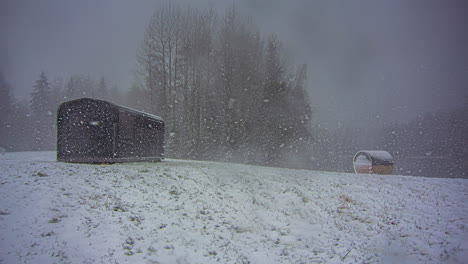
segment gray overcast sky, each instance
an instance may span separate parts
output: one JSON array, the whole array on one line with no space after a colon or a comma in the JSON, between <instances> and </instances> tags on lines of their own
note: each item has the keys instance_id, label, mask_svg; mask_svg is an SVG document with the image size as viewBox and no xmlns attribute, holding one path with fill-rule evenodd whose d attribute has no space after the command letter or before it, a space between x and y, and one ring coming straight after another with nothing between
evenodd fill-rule
<instances>
[{"instance_id":1,"label":"gray overcast sky","mask_svg":"<svg viewBox=\"0 0 468 264\"><path fill-rule=\"evenodd\" d=\"M180 3L202 8L211 4L221 12L234 2L242 13L251 16L263 34L274 32L282 39L293 63L308 63L309 75L308 86L318 122L330 126L340 124L349 125L354 122L362 124L377 120L405 120L427 111L446 110L462 106L468 91L468 0L417 0L413 1L393 0L316 1L312 0L232 0L212 1L194 0ZM143 36L146 24L154 10L166 1L134 0L69 1L63 0L2 0L0 6L0 69L14 89L14 95L18 98L27 98L40 71L45 71L51 80L60 77L67 78L73 74L85 74L97 79L104 76L110 84L125 88L131 85L136 67L136 51Z\"/></svg>"}]
</instances>

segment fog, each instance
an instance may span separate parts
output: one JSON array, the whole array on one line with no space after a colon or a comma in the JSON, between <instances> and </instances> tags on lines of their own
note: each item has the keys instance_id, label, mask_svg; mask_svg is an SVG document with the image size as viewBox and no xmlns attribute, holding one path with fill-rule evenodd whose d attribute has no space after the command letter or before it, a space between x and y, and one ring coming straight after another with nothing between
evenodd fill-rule
<instances>
[{"instance_id":1,"label":"fog","mask_svg":"<svg viewBox=\"0 0 468 264\"><path fill-rule=\"evenodd\" d=\"M372 129L398 123L409 122L430 112L449 112L462 108L468 95L468 35L466 31L468 4L464 0L434 1L380 1L364 0L356 1L262 0L178 1L181 6L191 5L194 9L211 7L222 14L226 8L233 5L244 15L250 18L263 34L276 33L283 44L288 60L295 64L308 64L308 77L306 87L310 97L313 116L312 124L316 127L336 129L361 127ZM122 90L128 90L137 77L136 53L141 44L147 23L155 10L168 1L135 0L99 1L19 0L0 2L0 69L17 100L28 100L40 72L44 71L50 79L67 78L75 74L87 75L94 79L105 78L109 86L115 86ZM375 139L381 135L368 132L364 137Z\"/></svg>"},{"instance_id":2,"label":"fog","mask_svg":"<svg viewBox=\"0 0 468 264\"><path fill-rule=\"evenodd\" d=\"M463 105L463 96L468 95L468 65L467 54L468 38L466 32L468 5L463 1L320 1L297 0L293 1L265 0L241 1L213 1L211 5L220 11L233 2L241 11L250 16L263 32L276 32L284 42L293 60L309 64L308 85L317 119L321 124L335 126L339 122L347 124L368 122L377 116L393 121L404 120L427 111L444 110ZM19 98L28 97L39 71L44 71L51 76L67 76L77 73L106 77L110 82L123 88L128 87L134 78L136 51L141 41L145 27L152 13L163 1L76 1L69 2L48 0L39 1L1 1L1 68ZM211 1L189 1L190 6L205 8Z\"/></svg>"},{"instance_id":3,"label":"fog","mask_svg":"<svg viewBox=\"0 0 468 264\"><path fill-rule=\"evenodd\" d=\"M252 15L262 27L277 30L290 45L291 52L298 59L304 60L309 66L309 87L312 97L313 104L317 109L317 118L323 123L333 124L339 121L348 124L352 122L368 122L377 116L394 121L405 120L426 111L433 111L462 105L463 96L468 94L466 87L468 80L468 54L465 48L468 42L465 26L467 21L468 5L462 1L298 1L289 2L278 1L255 1L249 7Z\"/></svg>"}]
</instances>

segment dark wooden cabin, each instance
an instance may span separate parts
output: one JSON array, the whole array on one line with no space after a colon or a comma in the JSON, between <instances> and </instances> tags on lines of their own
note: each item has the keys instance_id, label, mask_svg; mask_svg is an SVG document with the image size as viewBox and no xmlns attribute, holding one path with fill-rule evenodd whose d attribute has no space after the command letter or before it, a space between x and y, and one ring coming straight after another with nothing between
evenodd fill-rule
<instances>
[{"instance_id":1,"label":"dark wooden cabin","mask_svg":"<svg viewBox=\"0 0 468 264\"><path fill-rule=\"evenodd\" d=\"M106 163L148 161L161 161L164 157L164 143L165 123L160 117L117 105L106 101L87 98L83 98L62 103L58 108L57 115L57 160L66 162L83 163Z\"/></svg>"}]
</instances>

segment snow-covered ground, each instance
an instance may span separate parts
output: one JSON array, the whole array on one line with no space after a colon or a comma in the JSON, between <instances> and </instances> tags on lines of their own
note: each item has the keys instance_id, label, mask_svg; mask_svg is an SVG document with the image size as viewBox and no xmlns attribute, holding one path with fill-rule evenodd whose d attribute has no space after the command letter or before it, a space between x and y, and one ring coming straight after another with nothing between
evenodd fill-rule
<instances>
[{"instance_id":1,"label":"snow-covered ground","mask_svg":"<svg viewBox=\"0 0 468 264\"><path fill-rule=\"evenodd\" d=\"M0 263L254 263L462 263L468 259L468 180L460 179L365 175L271 168L223 163L170 160L160 163L137 163L105 165L68 164L55 162L55 152L0 153Z\"/></svg>"}]
</instances>

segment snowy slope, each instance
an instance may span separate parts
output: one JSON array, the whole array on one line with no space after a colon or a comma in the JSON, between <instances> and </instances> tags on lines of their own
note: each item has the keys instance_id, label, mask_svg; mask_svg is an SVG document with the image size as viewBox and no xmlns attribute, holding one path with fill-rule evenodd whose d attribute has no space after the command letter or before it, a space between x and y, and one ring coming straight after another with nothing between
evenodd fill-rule
<instances>
[{"instance_id":1,"label":"snowy slope","mask_svg":"<svg viewBox=\"0 0 468 264\"><path fill-rule=\"evenodd\" d=\"M283 169L220 163L168 160L162 163L140 163L105 165L68 164L55 162L55 152L0 153L0 263L356 263L461 263L468 258L468 209L465 203L468 197L468 180L458 179L364 175Z\"/></svg>"}]
</instances>

